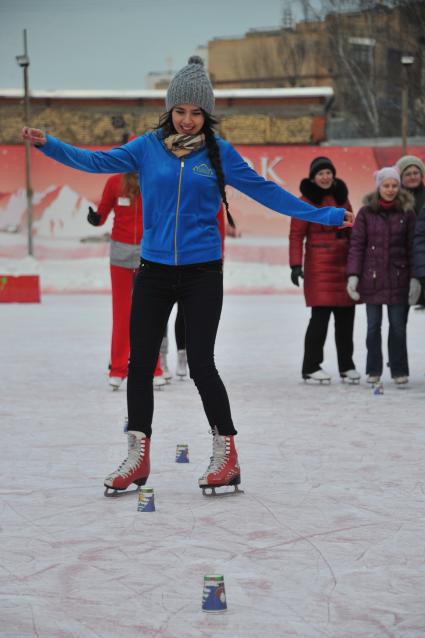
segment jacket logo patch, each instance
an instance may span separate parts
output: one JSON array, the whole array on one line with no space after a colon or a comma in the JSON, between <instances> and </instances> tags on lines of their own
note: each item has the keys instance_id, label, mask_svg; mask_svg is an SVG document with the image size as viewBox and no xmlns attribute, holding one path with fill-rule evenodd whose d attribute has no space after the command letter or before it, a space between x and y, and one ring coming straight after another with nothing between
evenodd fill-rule
<instances>
[{"instance_id":1,"label":"jacket logo patch","mask_svg":"<svg viewBox=\"0 0 425 638\"><path fill-rule=\"evenodd\" d=\"M214 175L214 171L206 164L204 163L193 167L193 172L199 175L201 175L207 177L213 177Z\"/></svg>"}]
</instances>

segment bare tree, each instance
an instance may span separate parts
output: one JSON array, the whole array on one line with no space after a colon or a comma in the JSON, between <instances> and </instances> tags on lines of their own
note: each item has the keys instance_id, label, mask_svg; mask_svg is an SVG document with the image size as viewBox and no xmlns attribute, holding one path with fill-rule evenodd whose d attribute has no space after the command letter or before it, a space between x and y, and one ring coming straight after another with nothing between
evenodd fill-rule
<instances>
[{"instance_id":1,"label":"bare tree","mask_svg":"<svg viewBox=\"0 0 425 638\"><path fill-rule=\"evenodd\" d=\"M336 108L345 120L355 127L358 135L393 135L398 133L400 124L401 55L408 52L415 54L415 66L409 72L409 94L415 106L416 124L422 127L425 110L424 92L425 76L424 64L425 4L422 0L390 0L378 2L371 0L322 0L321 7L327 27L330 71L334 79L336 94Z\"/></svg>"}]
</instances>

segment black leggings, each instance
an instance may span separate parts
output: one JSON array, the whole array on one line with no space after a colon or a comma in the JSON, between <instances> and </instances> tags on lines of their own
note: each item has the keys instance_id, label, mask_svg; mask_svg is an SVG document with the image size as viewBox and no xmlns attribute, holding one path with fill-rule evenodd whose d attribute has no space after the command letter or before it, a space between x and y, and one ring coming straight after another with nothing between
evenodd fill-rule
<instances>
[{"instance_id":1,"label":"black leggings","mask_svg":"<svg viewBox=\"0 0 425 638\"><path fill-rule=\"evenodd\" d=\"M355 368L353 360L353 331L355 312L355 305L344 307L311 307L311 316L305 337L305 341L304 358L302 368L302 374L311 374L319 369L323 361L325 344L330 316L333 312L335 323L335 340L337 353L339 372L345 372Z\"/></svg>"},{"instance_id":2,"label":"black leggings","mask_svg":"<svg viewBox=\"0 0 425 638\"><path fill-rule=\"evenodd\" d=\"M223 278L221 261L185 266L168 266L142 260L133 291L130 327L130 357L127 388L129 430L143 431L150 438L154 406L153 393L153 376L161 342L172 307L177 302L182 305L186 328L186 347L190 374L199 392L210 427L216 426L221 435L236 435L232 420L228 395L214 363L214 346L221 313L223 297Z\"/></svg>"}]
</instances>

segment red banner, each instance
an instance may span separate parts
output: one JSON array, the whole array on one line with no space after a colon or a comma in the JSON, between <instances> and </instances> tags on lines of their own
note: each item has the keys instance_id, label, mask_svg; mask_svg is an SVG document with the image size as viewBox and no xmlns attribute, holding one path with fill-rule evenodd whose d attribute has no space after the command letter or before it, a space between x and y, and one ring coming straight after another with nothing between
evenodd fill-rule
<instances>
[{"instance_id":1,"label":"red banner","mask_svg":"<svg viewBox=\"0 0 425 638\"><path fill-rule=\"evenodd\" d=\"M363 196L374 187L373 172L382 165L392 164L400 155L399 148L286 146L238 146L238 151L259 174L274 181L298 197L300 180L307 176L310 163L316 156L325 155L330 158L336 167L338 176L347 183L351 202L355 211L360 207ZM85 217L87 206L98 202L107 176L76 171L47 158L35 149L31 149L34 202L35 236L50 238L80 238L90 232ZM11 231L22 227L26 208L25 197L25 173L24 148L20 146L1 146L0 151L0 231ZM246 235L269 236L286 235L290 219L267 209L233 189L229 189L229 201L232 212L242 233ZM408 150L425 159L425 146Z\"/></svg>"}]
</instances>

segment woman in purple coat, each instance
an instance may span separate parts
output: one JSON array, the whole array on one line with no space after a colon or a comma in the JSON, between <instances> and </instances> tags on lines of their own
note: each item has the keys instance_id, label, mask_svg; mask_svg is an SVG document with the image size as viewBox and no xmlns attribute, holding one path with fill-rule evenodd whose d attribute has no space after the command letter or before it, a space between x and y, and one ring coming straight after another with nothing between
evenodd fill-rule
<instances>
[{"instance_id":1,"label":"woman in purple coat","mask_svg":"<svg viewBox=\"0 0 425 638\"><path fill-rule=\"evenodd\" d=\"M365 197L363 206L358 213L353 227L347 263L348 284L347 291L353 300L366 302L367 326L367 357L366 370L368 383L378 383L383 371L383 362L381 340L382 313L383 305L387 305L389 325L388 344L389 364L392 378L397 385L407 384L409 374L406 335L407 315L408 303L413 306L420 292L420 285L413 275L413 241L416 218L413 197L400 187L400 176L396 167L387 167L375 172L376 190Z\"/></svg>"}]
</instances>

